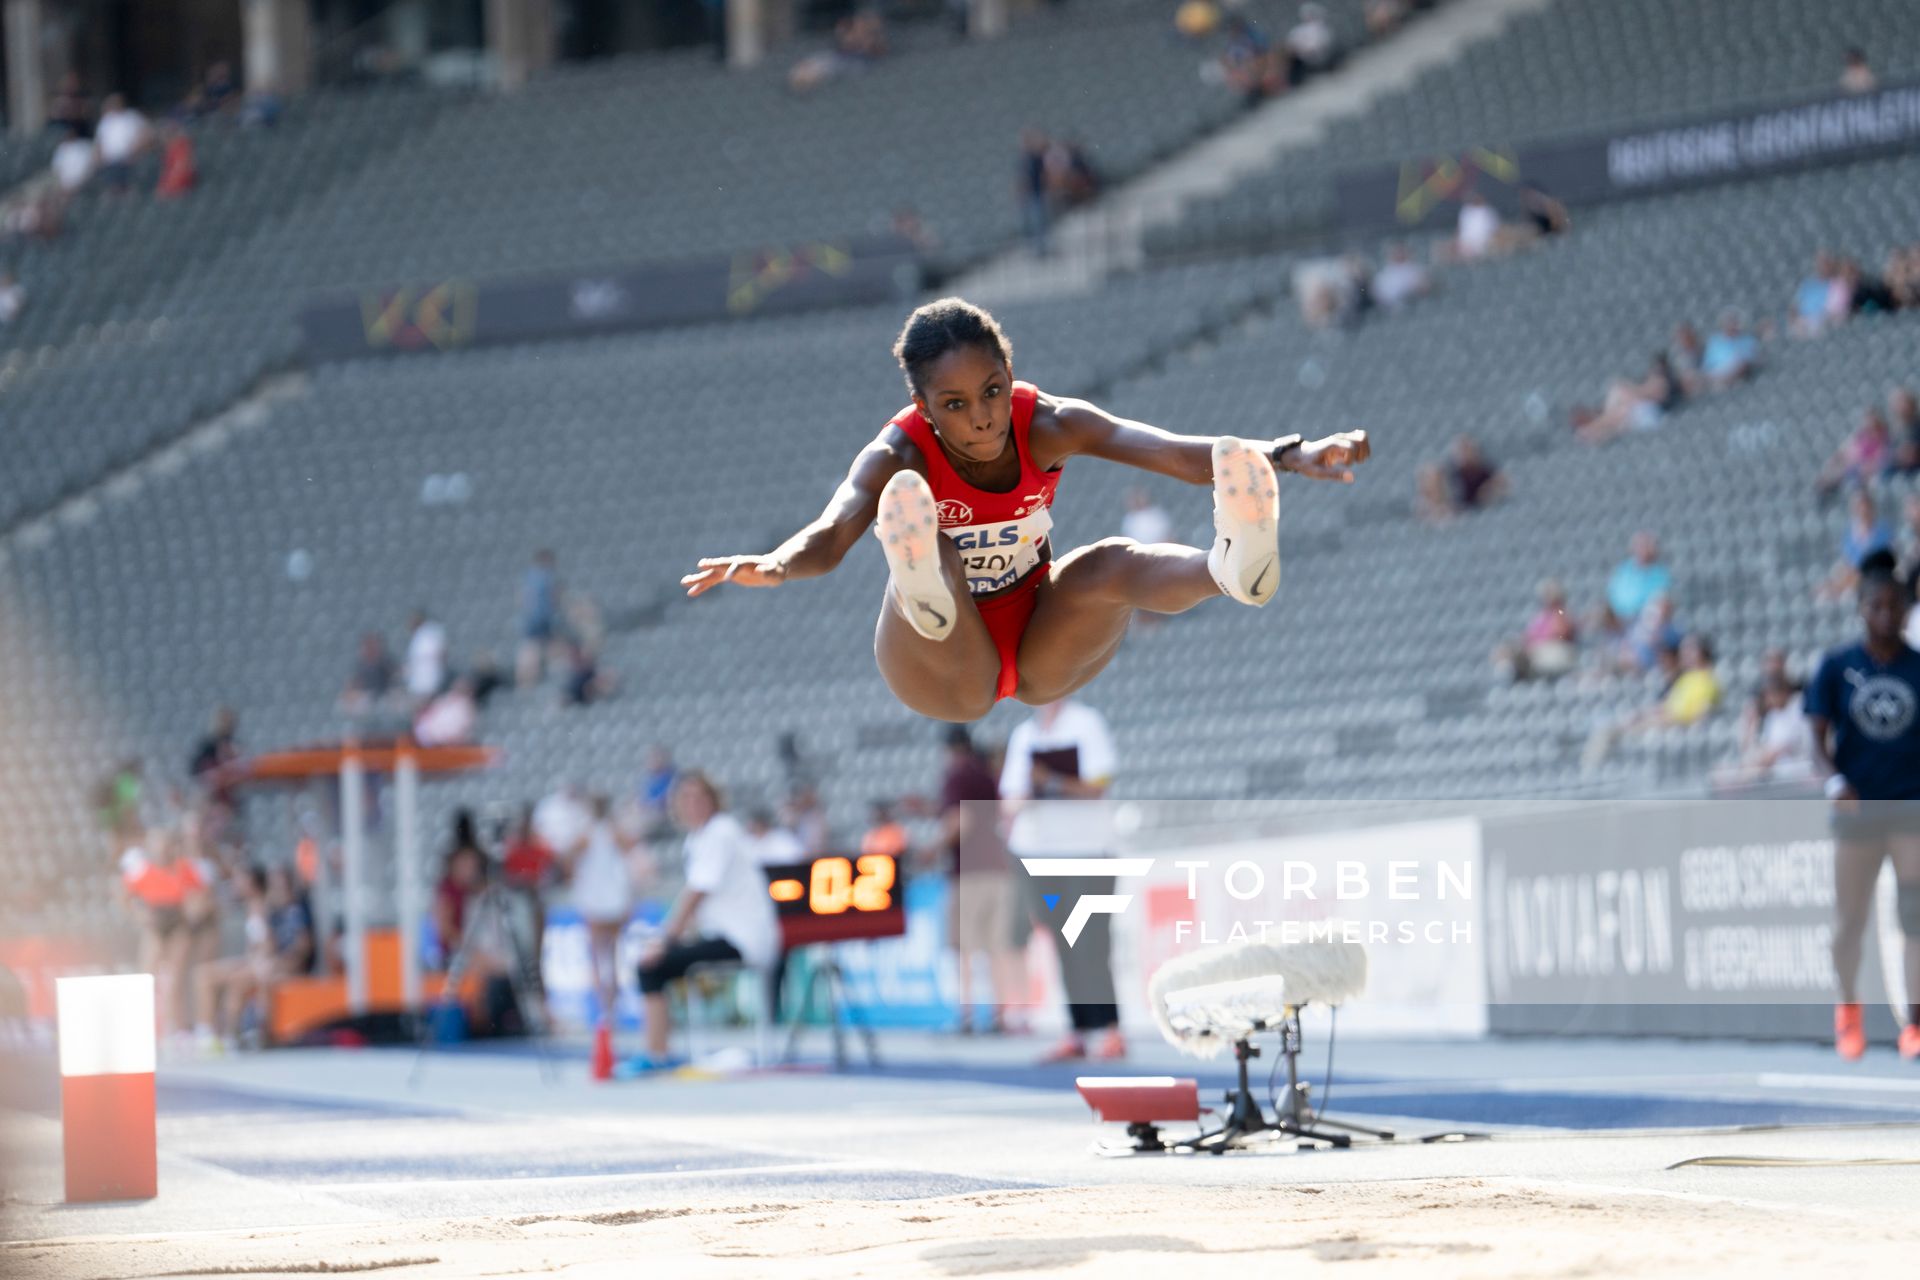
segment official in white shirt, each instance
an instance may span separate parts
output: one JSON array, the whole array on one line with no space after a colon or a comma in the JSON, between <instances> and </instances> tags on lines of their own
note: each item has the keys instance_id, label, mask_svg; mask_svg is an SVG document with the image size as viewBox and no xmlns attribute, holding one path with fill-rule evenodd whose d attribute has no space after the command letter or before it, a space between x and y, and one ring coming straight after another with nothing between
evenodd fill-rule
<instances>
[{"instance_id":1,"label":"official in white shirt","mask_svg":"<svg viewBox=\"0 0 1920 1280\"><path fill-rule=\"evenodd\" d=\"M1016 728L1009 739L1000 785L1002 803L1012 816L1008 839L1026 911L1044 922L1057 948L1072 1022L1071 1032L1042 1061L1069 1061L1092 1056L1109 1060L1125 1056L1111 966L1111 916L1092 915L1074 945L1067 946L1061 927L1081 895L1111 895L1115 890L1114 876L1034 877L1018 861L1026 857L1068 858L1105 856L1113 842L1112 817L1105 796L1117 767L1117 753L1105 717L1081 703L1063 700L1041 706L1033 717ZM1046 907L1047 896L1056 896L1052 909ZM1089 1037L1099 1037L1090 1050Z\"/></svg>"},{"instance_id":2,"label":"official in white shirt","mask_svg":"<svg viewBox=\"0 0 1920 1280\"><path fill-rule=\"evenodd\" d=\"M686 832L686 882L656 937L641 956L638 979L644 1001L647 1053L632 1065L642 1070L669 1066L670 1013L665 988L700 963L739 961L765 974L777 963L780 949L777 920L754 840L734 817L724 811L724 799L715 785L700 771L681 772L670 795L674 819Z\"/></svg>"}]
</instances>

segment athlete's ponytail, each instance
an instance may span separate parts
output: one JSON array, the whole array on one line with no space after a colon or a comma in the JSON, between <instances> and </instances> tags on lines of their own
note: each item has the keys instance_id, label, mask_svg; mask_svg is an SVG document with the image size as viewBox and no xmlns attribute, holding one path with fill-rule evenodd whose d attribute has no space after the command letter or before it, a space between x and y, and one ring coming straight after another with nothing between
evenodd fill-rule
<instances>
[{"instance_id":1,"label":"athlete's ponytail","mask_svg":"<svg viewBox=\"0 0 1920 1280\"><path fill-rule=\"evenodd\" d=\"M905 375L910 393L917 397L923 395L922 383L932 364L956 349L974 345L1011 368L1012 346L996 321L988 311L955 296L924 304L911 314L892 350Z\"/></svg>"}]
</instances>

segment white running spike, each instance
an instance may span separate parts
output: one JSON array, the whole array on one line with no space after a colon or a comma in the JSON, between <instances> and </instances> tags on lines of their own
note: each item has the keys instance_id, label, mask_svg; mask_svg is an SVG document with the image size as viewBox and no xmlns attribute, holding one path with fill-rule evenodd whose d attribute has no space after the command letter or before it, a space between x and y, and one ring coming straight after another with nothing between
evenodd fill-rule
<instances>
[{"instance_id":1,"label":"white running spike","mask_svg":"<svg viewBox=\"0 0 1920 1280\"><path fill-rule=\"evenodd\" d=\"M920 636L940 642L950 634L958 618L958 609L941 567L937 506L927 481L918 473L909 469L896 473L886 484L879 500L875 532L880 540L905 619Z\"/></svg>"},{"instance_id":2,"label":"white running spike","mask_svg":"<svg viewBox=\"0 0 1920 1280\"><path fill-rule=\"evenodd\" d=\"M1281 574L1278 540L1278 484L1270 458L1258 446L1234 437L1219 437L1212 448L1216 540L1208 555L1209 570L1224 594L1244 604L1262 607L1276 596Z\"/></svg>"}]
</instances>

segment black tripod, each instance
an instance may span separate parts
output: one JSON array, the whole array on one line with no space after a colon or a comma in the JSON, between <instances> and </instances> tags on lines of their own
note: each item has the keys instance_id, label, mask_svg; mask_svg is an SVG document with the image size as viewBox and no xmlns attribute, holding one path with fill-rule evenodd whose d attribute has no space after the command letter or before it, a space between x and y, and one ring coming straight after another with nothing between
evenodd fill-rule
<instances>
[{"instance_id":1,"label":"black tripod","mask_svg":"<svg viewBox=\"0 0 1920 1280\"><path fill-rule=\"evenodd\" d=\"M843 1011L861 1034L869 1067L879 1066L876 1040L873 1029L846 1001L844 973L830 952L822 949L826 959L811 969L805 991L795 1007L781 1061L784 1065L794 1063L809 1010L813 1007L815 996L823 985L832 1038L834 1070L845 1071L847 1064Z\"/></svg>"},{"instance_id":2,"label":"black tripod","mask_svg":"<svg viewBox=\"0 0 1920 1280\"><path fill-rule=\"evenodd\" d=\"M1314 1112L1310 1102L1310 1084L1299 1078L1298 1061L1303 1043L1297 1008L1287 1008L1278 1024L1255 1022L1247 1035L1233 1042L1237 1069L1237 1088L1226 1091L1227 1115L1220 1127L1204 1132L1190 1143L1193 1149L1220 1155L1243 1144L1251 1135L1268 1132L1290 1135L1305 1143L1318 1143L1334 1148L1350 1148L1353 1133L1385 1141L1393 1140L1392 1132L1329 1119ZM1287 1067L1287 1097L1272 1121L1267 1119L1250 1085L1248 1062L1261 1054L1251 1043L1251 1036L1267 1030L1278 1030L1281 1039L1280 1050Z\"/></svg>"},{"instance_id":3,"label":"black tripod","mask_svg":"<svg viewBox=\"0 0 1920 1280\"><path fill-rule=\"evenodd\" d=\"M491 934L505 939L511 956L507 975L521 1019L540 1059L542 1078L551 1084L555 1077L555 1066L547 1043L548 1017L538 969L538 957L533 955L515 926L507 889L490 879L469 906L458 945L448 961L440 998L442 1002L459 1000L459 989L480 948L480 940ZM409 1077L409 1086L417 1084L427 1054L433 1045L431 1016L419 1015L416 1019L416 1033L419 1049Z\"/></svg>"}]
</instances>

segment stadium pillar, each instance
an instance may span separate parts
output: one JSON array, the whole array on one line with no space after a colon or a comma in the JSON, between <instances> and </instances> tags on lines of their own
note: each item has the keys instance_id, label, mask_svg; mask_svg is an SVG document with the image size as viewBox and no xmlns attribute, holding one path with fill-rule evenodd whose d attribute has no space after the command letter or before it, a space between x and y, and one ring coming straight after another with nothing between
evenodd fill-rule
<instances>
[{"instance_id":1,"label":"stadium pillar","mask_svg":"<svg viewBox=\"0 0 1920 1280\"><path fill-rule=\"evenodd\" d=\"M312 86L312 28L307 0L242 0L242 30L245 85L250 89L270 88L281 94L303 93Z\"/></svg>"},{"instance_id":2,"label":"stadium pillar","mask_svg":"<svg viewBox=\"0 0 1920 1280\"><path fill-rule=\"evenodd\" d=\"M968 34L975 39L1000 37L1006 33L1009 22L1009 0L968 0Z\"/></svg>"},{"instance_id":3,"label":"stadium pillar","mask_svg":"<svg viewBox=\"0 0 1920 1280\"><path fill-rule=\"evenodd\" d=\"M727 64L735 68L748 68L759 64L790 25L790 12L784 11L779 0L724 0L726 30Z\"/></svg>"},{"instance_id":4,"label":"stadium pillar","mask_svg":"<svg viewBox=\"0 0 1920 1280\"><path fill-rule=\"evenodd\" d=\"M497 66L500 86L507 89L518 88L534 75L550 67L555 62L557 38L553 0L487 0L486 11L487 44Z\"/></svg>"},{"instance_id":5,"label":"stadium pillar","mask_svg":"<svg viewBox=\"0 0 1920 1280\"><path fill-rule=\"evenodd\" d=\"M28 135L39 131L45 124L48 95L41 54L44 28L43 0L5 0L4 20L7 95L6 110L12 133Z\"/></svg>"}]
</instances>

